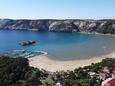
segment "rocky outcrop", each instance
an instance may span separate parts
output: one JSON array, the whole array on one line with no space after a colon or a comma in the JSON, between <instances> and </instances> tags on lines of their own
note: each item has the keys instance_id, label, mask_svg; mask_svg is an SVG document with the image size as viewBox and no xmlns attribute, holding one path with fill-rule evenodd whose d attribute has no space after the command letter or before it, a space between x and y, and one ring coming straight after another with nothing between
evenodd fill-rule
<instances>
[{"instance_id":1,"label":"rocky outcrop","mask_svg":"<svg viewBox=\"0 0 115 86\"><path fill-rule=\"evenodd\" d=\"M46 21L41 20L43 21L37 20L15 20L3 19L5 20L0 20L0 28L3 29L9 29L22 30L33 30L31 29L35 30L35 29L39 31L48 31L48 24L47 26L48 21L44 20Z\"/></svg>"},{"instance_id":2,"label":"rocky outcrop","mask_svg":"<svg viewBox=\"0 0 115 86\"><path fill-rule=\"evenodd\" d=\"M76 20L78 19L74 20L70 19L71 20L67 19L69 20L17 20L5 19L1 19L0 22L0 29L8 29L21 30L25 30L40 31L54 31L63 32L61 31L66 32L75 32L73 31L80 32L94 32L101 31L105 30L109 28L112 30L115 30L115 21L113 20Z\"/></svg>"},{"instance_id":3,"label":"rocky outcrop","mask_svg":"<svg viewBox=\"0 0 115 86\"><path fill-rule=\"evenodd\" d=\"M72 22L70 21L54 21L56 22L52 22L49 26L49 31L56 31L60 32L61 31L70 32L75 31L79 31L78 27Z\"/></svg>"}]
</instances>

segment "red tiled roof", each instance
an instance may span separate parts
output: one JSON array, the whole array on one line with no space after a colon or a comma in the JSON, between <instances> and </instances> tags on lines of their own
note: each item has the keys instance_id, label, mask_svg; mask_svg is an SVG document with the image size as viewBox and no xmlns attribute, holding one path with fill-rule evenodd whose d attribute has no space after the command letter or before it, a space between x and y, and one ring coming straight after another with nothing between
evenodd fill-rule
<instances>
[{"instance_id":1,"label":"red tiled roof","mask_svg":"<svg viewBox=\"0 0 115 86\"><path fill-rule=\"evenodd\" d=\"M115 78L114 78L110 80L103 86L115 86Z\"/></svg>"}]
</instances>

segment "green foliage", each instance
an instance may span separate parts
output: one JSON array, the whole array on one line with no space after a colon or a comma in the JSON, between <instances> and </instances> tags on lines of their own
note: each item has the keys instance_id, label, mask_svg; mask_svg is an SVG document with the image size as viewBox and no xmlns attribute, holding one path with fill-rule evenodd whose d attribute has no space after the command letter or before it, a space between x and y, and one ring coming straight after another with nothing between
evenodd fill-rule
<instances>
[{"instance_id":1,"label":"green foliage","mask_svg":"<svg viewBox=\"0 0 115 86\"><path fill-rule=\"evenodd\" d=\"M90 86L90 80L88 79L83 79L78 81L80 82L78 83L81 83L81 86Z\"/></svg>"},{"instance_id":2,"label":"green foliage","mask_svg":"<svg viewBox=\"0 0 115 86\"><path fill-rule=\"evenodd\" d=\"M103 68L105 66L115 68L115 58L106 58L105 60L104 58L100 64Z\"/></svg>"},{"instance_id":3,"label":"green foliage","mask_svg":"<svg viewBox=\"0 0 115 86\"><path fill-rule=\"evenodd\" d=\"M89 70L95 72L97 72L103 69L104 67L115 68L115 58L105 58L107 59L103 59L102 62L96 63L95 64L93 63L89 66Z\"/></svg>"},{"instance_id":4,"label":"green foliage","mask_svg":"<svg viewBox=\"0 0 115 86\"><path fill-rule=\"evenodd\" d=\"M107 58L102 60L102 62L96 63L94 64L93 62L90 66L86 66L82 68L77 68L73 71L67 71L53 72L55 73L48 72L44 70L40 70L36 68L30 67L29 68L28 60L25 58L16 58L6 57L2 56L1 58L0 56L0 86L53 86L58 82L60 82L62 86L100 86L101 84L101 82L96 83L97 78L95 77L91 79L90 74L89 76L88 72L97 72L97 73L101 70L106 66L107 67L115 68L115 59L113 58Z\"/></svg>"},{"instance_id":5,"label":"green foliage","mask_svg":"<svg viewBox=\"0 0 115 86\"><path fill-rule=\"evenodd\" d=\"M97 32L105 34L110 33L111 34L115 34L115 29L109 28L104 29L106 28L104 28L100 28L102 29L98 29Z\"/></svg>"},{"instance_id":6,"label":"green foliage","mask_svg":"<svg viewBox=\"0 0 115 86\"><path fill-rule=\"evenodd\" d=\"M24 86L37 86L41 84L42 84L40 80L40 79L44 79L42 78L47 77L47 75L48 74L44 73L38 69L37 69L30 67L29 68L28 60L26 58L22 58L18 57L20 58L16 58L6 57L2 56L1 58L0 56L0 86L12 86L16 85L17 86L17 85Z\"/></svg>"},{"instance_id":7,"label":"green foliage","mask_svg":"<svg viewBox=\"0 0 115 86\"><path fill-rule=\"evenodd\" d=\"M103 27L97 29L97 32L105 34L109 34L107 33L111 34L115 34L115 30L112 26L114 23L115 25L115 20L109 19L103 19L105 20L101 20L99 21L104 21L105 23L103 26Z\"/></svg>"},{"instance_id":8,"label":"green foliage","mask_svg":"<svg viewBox=\"0 0 115 86\"><path fill-rule=\"evenodd\" d=\"M111 34L115 34L115 30L112 26L114 23L115 25L115 20L106 20L106 22L103 27L97 29L97 32L105 34L109 34L107 33ZM103 19L102 21L104 21Z\"/></svg>"},{"instance_id":9,"label":"green foliage","mask_svg":"<svg viewBox=\"0 0 115 86\"><path fill-rule=\"evenodd\" d=\"M10 84L17 83L18 80L20 80L24 79L24 75L28 69L29 68L28 64L28 60L26 59L21 58L17 58L13 59L15 58L4 57L0 57L0 84L2 85L6 85Z\"/></svg>"}]
</instances>

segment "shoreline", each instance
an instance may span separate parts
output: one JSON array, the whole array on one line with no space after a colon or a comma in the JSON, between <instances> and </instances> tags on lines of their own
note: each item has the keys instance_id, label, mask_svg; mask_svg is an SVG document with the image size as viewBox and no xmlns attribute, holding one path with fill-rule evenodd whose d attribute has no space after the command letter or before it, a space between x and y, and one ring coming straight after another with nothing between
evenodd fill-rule
<instances>
[{"instance_id":1,"label":"shoreline","mask_svg":"<svg viewBox=\"0 0 115 86\"><path fill-rule=\"evenodd\" d=\"M52 72L61 71L74 70L75 68L87 66L92 64L90 63L95 63L100 62L103 60L101 59L108 58L115 58L115 51L109 54L105 55L104 55L97 57L93 57L90 59L86 59L82 60L84 59L80 60L82 59L78 60L74 60L64 61L53 60L49 58L48 57L47 55L43 55L37 56L30 58L28 58L29 62L29 65L36 68L43 69L47 71Z\"/></svg>"},{"instance_id":2,"label":"shoreline","mask_svg":"<svg viewBox=\"0 0 115 86\"><path fill-rule=\"evenodd\" d=\"M115 34L106 33L106 34L101 33L97 32L79 32L82 34L89 34L96 35L100 35L111 36L115 37Z\"/></svg>"},{"instance_id":3,"label":"shoreline","mask_svg":"<svg viewBox=\"0 0 115 86\"><path fill-rule=\"evenodd\" d=\"M49 59L47 55L43 55L32 57L33 58L28 58L29 62L29 65L36 68L43 69L50 72L62 71L73 70L76 68L87 66L92 64L90 63L97 63L102 61L102 59L109 58L115 58L115 51L111 52L113 53L105 54L100 56L94 57L88 59L84 59L72 60L67 60L63 61L59 60L55 60L50 58ZM115 37L115 34L104 34L96 32L90 33L92 32L79 32L82 34L89 34L100 35L111 36Z\"/></svg>"}]
</instances>

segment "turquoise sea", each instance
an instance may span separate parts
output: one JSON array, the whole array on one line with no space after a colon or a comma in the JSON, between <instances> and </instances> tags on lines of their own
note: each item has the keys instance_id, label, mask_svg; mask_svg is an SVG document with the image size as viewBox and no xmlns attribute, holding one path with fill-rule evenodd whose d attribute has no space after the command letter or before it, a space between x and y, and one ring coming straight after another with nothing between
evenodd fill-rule
<instances>
[{"instance_id":1,"label":"turquoise sea","mask_svg":"<svg viewBox=\"0 0 115 86\"><path fill-rule=\"evenodd\" d=\"M81 59L85 59L90 58L95 56L99 56L104 54L108 54L115 50L115 37L111 36L99 35L92 35L76 33L72 33L56 32L37 32L25 31L7 30L0 30L0 54L1 54L14 50L19 50L21 49L33 51L43 51L47 52L50 58L60 60ZM30 46L21 46L17 43L24 41L28 41L26 40L33 40L37 41L37 44Z\"/></svg>"}]
</instances>

